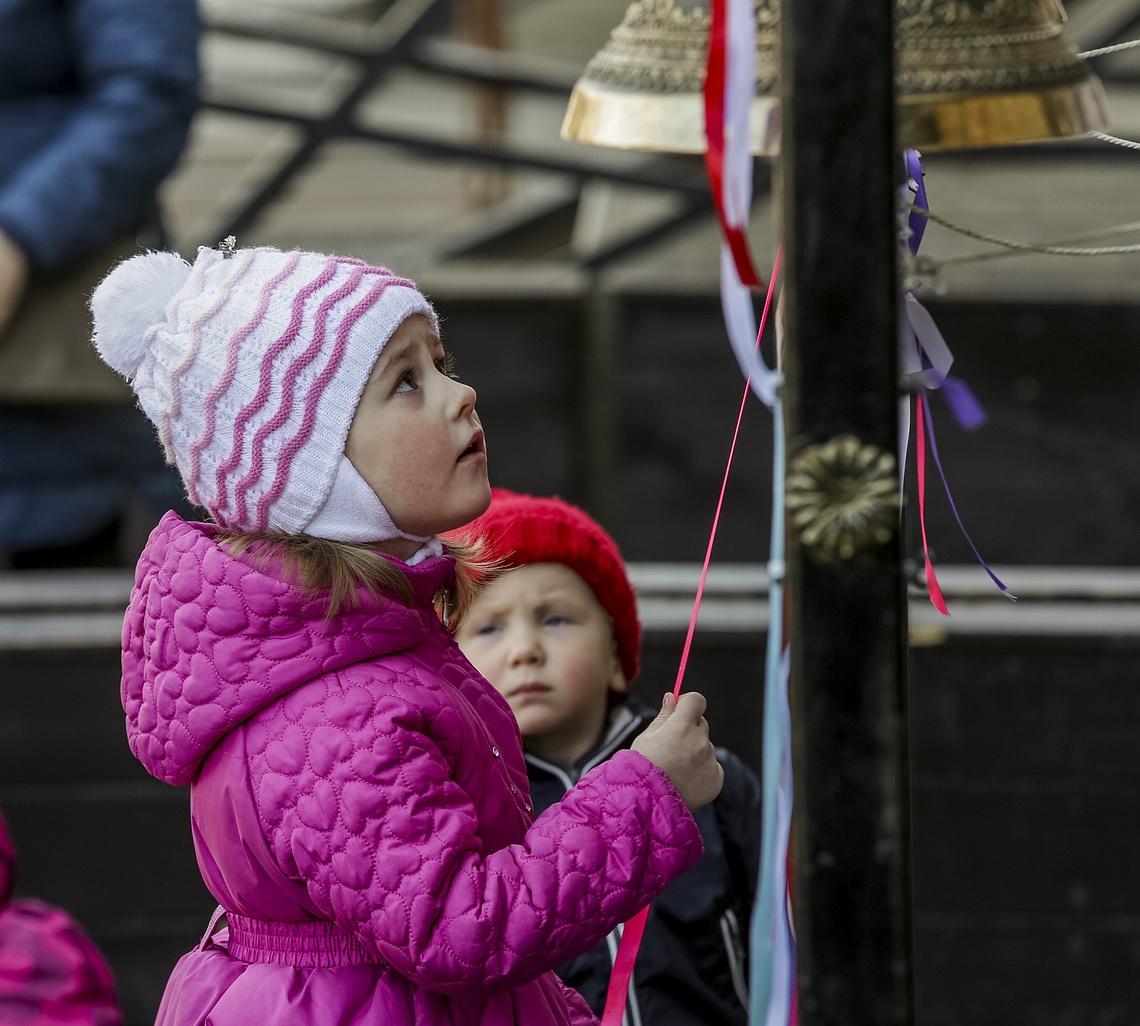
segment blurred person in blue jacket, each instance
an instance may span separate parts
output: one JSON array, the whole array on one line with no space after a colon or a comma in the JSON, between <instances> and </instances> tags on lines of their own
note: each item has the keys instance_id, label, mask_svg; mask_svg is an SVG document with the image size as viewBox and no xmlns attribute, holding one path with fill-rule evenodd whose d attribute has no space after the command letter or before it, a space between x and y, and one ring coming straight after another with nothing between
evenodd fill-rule
<instances>
[{"instance_id":1,"label":"blurred person in blue jacket","mask_svg":"<svg viewBox=\"0 0 1140 1026\"><path fill-rule=\"evenodd\" d=\"M133 556L115 547L126 510L142 508L156 520L168 508L185 504L176 476L166 465L149 426L124 385L92 358L86 305L89 292L111 265L139 248L162 245L154 194L182 151L197 102L199 21L194 0L0 0L0 561L17 567L133 562Z\"/></svg>"}]
</instances>

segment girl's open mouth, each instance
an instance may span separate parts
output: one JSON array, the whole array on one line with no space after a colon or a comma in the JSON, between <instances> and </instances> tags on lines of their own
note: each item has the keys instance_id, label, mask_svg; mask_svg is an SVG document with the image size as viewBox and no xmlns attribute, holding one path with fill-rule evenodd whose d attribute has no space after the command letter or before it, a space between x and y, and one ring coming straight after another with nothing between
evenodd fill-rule
<instances>
[{"instance_id":1,"label":"girl's open mouth","mask_svg":"<svg viewBox=\"0 0 1140 1026\"><path fill-rule=\"evenodd\" d=\"M470 443L459 456L457 461L462 461L475 456L485 456L485 450L484 433L479 430L473 437Z\"/></svg>"}]
</instances>

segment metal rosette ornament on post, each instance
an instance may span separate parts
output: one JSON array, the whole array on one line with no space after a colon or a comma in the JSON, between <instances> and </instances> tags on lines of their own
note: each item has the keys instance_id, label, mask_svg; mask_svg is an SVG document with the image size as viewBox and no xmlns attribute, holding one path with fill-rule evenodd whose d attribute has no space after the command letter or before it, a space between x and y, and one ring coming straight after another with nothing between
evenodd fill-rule
<instances>
[{"instance_id":1,"label":"metal rosette ornament on post","mask_svg":"<svg viewBox=\"0 0 1140 1026\"><path fill-rule=\"evenodd\" d=\"M900 496L897 463L894 455L873 445L862 444L854 435L841 435L826 443L805 448L789 464L786 482L786 505L791 526L801 544L822 561L848 560L890 542L897 530Z\"/></svg>"}]
</instances>

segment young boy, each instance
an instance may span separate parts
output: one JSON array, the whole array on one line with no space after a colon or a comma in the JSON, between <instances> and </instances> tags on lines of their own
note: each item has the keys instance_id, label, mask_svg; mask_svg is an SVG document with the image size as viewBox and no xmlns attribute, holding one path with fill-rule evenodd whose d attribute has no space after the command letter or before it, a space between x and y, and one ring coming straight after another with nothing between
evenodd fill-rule
<instances>
[{"instance_id":1,"label":"young boy","mask_svg":"<svg viewBox=\"0 0 1140 1026\"><path fill-rule=\"evenodd\" d=\"M557 498L539 498L495 488L489 511L456 535L485 544L481 557L499 558L504 569L482 588L455 634L466 657L512 706L523 738L535 816L560 800L582 774L629 745L656 715L629 694L629 685L638 674L641 633L634 595L617 546L602 527L577 508ZM628 1026L746 1026L746 941L758 867L761 792L755 775L730 751L716 750L726 778L720 796L695 814L706 847L703 859L668 886L652 904L626 1015ZM556 970L601 1015L619 937L616 931L593 949Z\"/></svg>"}]
</instances>

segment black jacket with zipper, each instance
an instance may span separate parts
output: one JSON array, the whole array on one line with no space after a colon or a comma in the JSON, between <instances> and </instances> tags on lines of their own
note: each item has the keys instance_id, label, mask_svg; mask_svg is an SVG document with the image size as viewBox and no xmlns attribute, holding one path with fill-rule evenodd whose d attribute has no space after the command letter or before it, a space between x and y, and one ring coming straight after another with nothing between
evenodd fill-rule
<instances>
[{"instance_id":1,"label":"black jacket with zipper","mask_svg":"<svg viewBox=\"0 0 1140 1026\"><path fill-rule=\"evenodd\" d=\"M726 774L719 798L694 813L706 847L702 860L671 883L653 902L634 972L635 992L626 1009L625 1026L747 1026L747 947L749 920L757 880L761 825L759 783L754 773L733 753L717 748L717 756ZM568 772L529 754L526 758L536 816L555 803L589 770L630 745L656 715L632 698L612 712L605 737ZM596 947L555 970L566 983L580 992L597 1015L601 1016L618 940L617 930Z\"/></svg>"}]
</instances>

